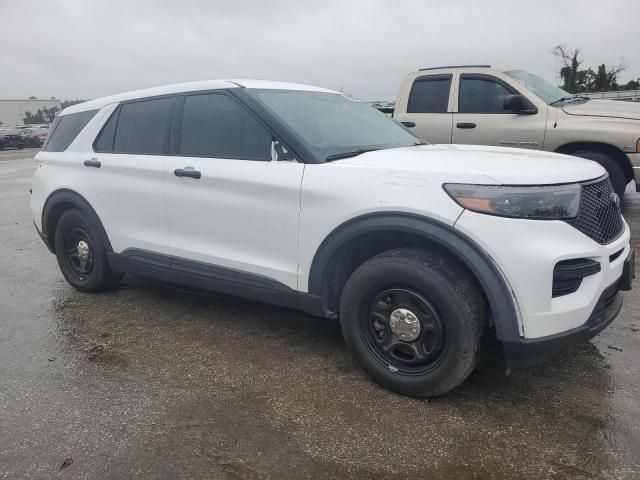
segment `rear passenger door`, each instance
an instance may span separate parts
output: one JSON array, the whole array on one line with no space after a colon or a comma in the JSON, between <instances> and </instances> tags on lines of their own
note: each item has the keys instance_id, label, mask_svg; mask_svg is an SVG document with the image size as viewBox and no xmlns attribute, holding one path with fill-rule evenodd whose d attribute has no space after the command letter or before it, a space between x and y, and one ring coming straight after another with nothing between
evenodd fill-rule
<instances>
[{"instance_id":1,"label":"rear passenger door","mask_svg":"<svg viewBox=\"0 0 640 480\"><path fill-rule=\"evenodd\" d=\"M182 97L176 111L178 124L174 125L173 154L167 160L167 210L170 226L170 247L174 270L199 268L206 275L219 275L222 279L233 277L247 281L246 273L273 280L297 290L298 231L300 207L300 191L304 165L295 161L272 161L272 132L265 124L234 97L224 92L187 94ZM199 262L199 267L179 259Z\"/></svg>"},{"instance_id":2,"label":"rear passenger door","mask_svg":"<svg viewBox=\"0 0 640 480\"><path fill-rule=\"evenodd\" d=\"M114 251L118 253L128 249L143 250L167 255L169 235L164 196L165 190L165 172L172 115L175 98L165 97L125 102L115 108L93 144L94 153L82 158L87 182L86 197L100 218L107 232Z\"/></svg>"},{"instance_id":3,"label":"rear passenger door","mask_svg":"<svg viewBox=\"0 0 640 480\"><path fill-rule=\"evenodd\" d=\"M454 115L454 124L452 142L458 144L492 145L509 147L541 149L543 145L546 125L546 110L540 110L533 114L518 114L503 108L504 99L509 95L519 93L513 87L493 76L484 74L461 74L457 98L457 111ZM532 103L531 107L535 109Z\"/></svg>"},{"instance_id":4,"label":"rear passenger door","mask_svg":"<svg viewBox=\"0 0 640 480\"><path fill-rule=\"evenodd\" d=\"M452 74L421 75L415 79L410 87L409 94L404 96L400 99L401 105L397 106L397 111L402 113L395 114L395 119L401 122L422 139L430 143L451 143L452 125L452 113L449 107L452 82Z\"/></svg>"}]
</instances>

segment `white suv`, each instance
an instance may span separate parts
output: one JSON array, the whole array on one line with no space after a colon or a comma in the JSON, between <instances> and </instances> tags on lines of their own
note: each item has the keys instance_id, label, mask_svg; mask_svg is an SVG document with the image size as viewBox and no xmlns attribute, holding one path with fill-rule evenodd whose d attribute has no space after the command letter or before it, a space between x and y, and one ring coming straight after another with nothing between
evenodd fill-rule
<instances>
[{"instance_id":1,"label":"white suv","mask_svg":"<svg viewBox=\"0 0 640 480\"><path fill-rule=\"evenodd\" d=\"M330 90L275 82L245 80L196 82L122 94L68 107L58 116L43 151L36 156L38 167L33 179L31 206L34 222L69 283L81 291L92 292L112 287L128 272L300 309L321 317L339 317L347 344L371 378L391 390L415 396L435 396L458 386L473 371L482 332L498 337L510 367L530 366L545 359L568 343L589 339L610 323L620 311L624 289L630 289L634 267L629 231L603 167L588 160L542 152L490 147L426 145L404 128L366 104Z\"/></svg>"}]
</instances>

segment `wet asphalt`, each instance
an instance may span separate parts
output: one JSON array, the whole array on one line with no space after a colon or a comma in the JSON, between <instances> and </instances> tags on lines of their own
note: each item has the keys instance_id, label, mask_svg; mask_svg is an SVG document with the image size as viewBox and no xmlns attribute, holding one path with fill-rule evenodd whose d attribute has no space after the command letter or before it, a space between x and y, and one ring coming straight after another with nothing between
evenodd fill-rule
<instances>
[{"instance_id":1,"label":"wet asphalt","mask_svg":"<svg viewBox=\"0 0 640 480\"><path fill-rule=\"evenodd\" d=\"M508 378L498 359L489 354L463 386L442 397L425 401L396 395L374 385L353 362L343 343L338 323L289 310L217 295L205 294L127 275L118 291L84 295L65 284L55 260L38 238L30 218L29 193L34 151L6 151L0 153L0 478L70 479L121 478L209 478L220 479L293 478L585 479L640 478L640 289L626 293L622 315L601 335L536 369L513 372ZM622 204L637 248L640 235L640 196L629 188Z\"/></svg>"}]
</instances>

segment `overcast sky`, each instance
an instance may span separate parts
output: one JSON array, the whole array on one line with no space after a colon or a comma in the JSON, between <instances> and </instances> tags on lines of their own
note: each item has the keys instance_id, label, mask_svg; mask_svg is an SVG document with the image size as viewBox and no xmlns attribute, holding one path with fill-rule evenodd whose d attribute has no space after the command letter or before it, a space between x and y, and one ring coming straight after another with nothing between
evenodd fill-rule
<instances>
[{"instance_id":1,"label":"overcast sky","mask_svg":"<svg viewBox=\"0 0 640 480\"><path fill-rule=\"evenodd\" d=\"M549 0L508 1L496 0L349 0L341 1L169 0L0 0L0 98L20 98L34 95L40 98L91 98L124 91L177 82L217 78L258 78L302 82L335 89L340 89L364 99L393 99L404 74L419 67L471 63L481 63L526 69L554 81L556 63L549 50L560 42L583 50L584 65L617 64L622 56L629 67L622 77L623 81L640 76L640 46L638 28L640 5L638 0L579 1Z\"/></svg>"}]
</instances>

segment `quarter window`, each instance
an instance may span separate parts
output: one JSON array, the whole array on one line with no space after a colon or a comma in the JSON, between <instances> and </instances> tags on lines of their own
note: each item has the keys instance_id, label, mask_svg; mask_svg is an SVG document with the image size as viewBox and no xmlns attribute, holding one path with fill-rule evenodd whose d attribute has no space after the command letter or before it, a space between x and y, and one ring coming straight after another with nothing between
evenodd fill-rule
<instances>
[{"instance_id":1,"label":"quarter window","mask_svg":"<svg viewBox=\"0 0 640 480\"><path fill-rule=\"evenodd\" d=\"M460 83L460 88L458 106L458 113L514 113L509 110L504 109L503 104L506 96L517 93L515 91L498 82L490 77L484 76L472 76L462 75Z\"/></svg>"},{"instance_id":2,"label":"quarter window","mask_svg":"<svg viewBox=\"0 0 640 480\"><path fill-rule=\"evenodd\" d=\"M271 160L271 145L272 135L261 123L239 104L228 96L223 94L188 95L185 99L180 136L179 154L185 156L218 157L232 159Z\"/></svg>"},{"instance_id":3,"label":"quarter window","mask_svg":"<svg viewBox=\"0 0 640 480\"><path fill-rule=\"evenodd\" d=\"M51 132L44 146L44 151L55 152L61 152L66 150L80 132L93 117L98 110L90 110L56 117L51 128Z\"/></svg>"},{"instance_id":4,"label":"quarter window","mask_svg":"<svg viewBox=\"0 0 640 480\"><path fill-rule=\"evenodd\" d=\"M446 113L448 110L449 97L452 75L429 75L418 77L413 84L409 96L407 108L407 113Z\"/></svg>"}]
</instances>

